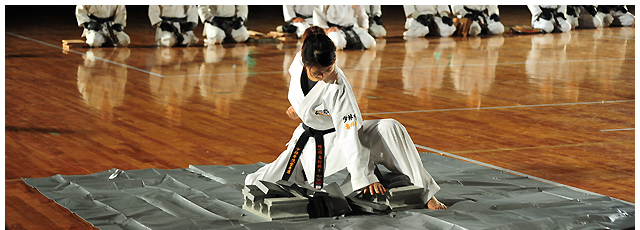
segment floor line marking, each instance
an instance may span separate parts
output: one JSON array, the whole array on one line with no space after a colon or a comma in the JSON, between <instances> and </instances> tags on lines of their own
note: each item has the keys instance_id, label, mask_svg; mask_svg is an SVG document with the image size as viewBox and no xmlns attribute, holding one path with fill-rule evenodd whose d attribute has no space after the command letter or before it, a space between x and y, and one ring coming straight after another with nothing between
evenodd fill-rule
<instances>
[{"instance_id":1,"label":"floor line marking","mask_svg":"<svg viewBox=\"0 0 640 230\"><path fill-rule=\"evenodd\" d=\"M543 146L530 147L512 148L488 149L489 150L476 150L462 151L458 151L450 152L454 154L469 153L475 153L490 152L503 151L524 150L534 149L553 148L573 147L580 146L585 146L603 144L613 144L632 143L636 142L634 141L625 141L607 142L589 143L567 144L563 145Z\"/></svg>"},{"instance_id":2,"label":"floor line marking","mask_svg":"<svg viewBox=\"0 0 640 230\"><path fill-rule=\"evenodd\" d=\"M601 132L616 131L622 131L631 130L635 130L635 128L624 128L622 129L612 129L600 130Z\"/></svg>"},{"instance_id":3,"label":"floor line marking","mask_svg":"<svg viewBox=\"0 0 640 230\"><path fill-rule=\"evenodd\" d=\"M497 166L478 161L468 158L449 153L431 148L421 145L415 144L416 147L434 152L443 155L465 161L487 167L499 170L505 172L520 176L525 177L543 182L557 186L562 186L580 192L593 195L597 195L604 196L604 195L574 187L556 182L537 177L515 171ZM631 205L635 205L634 203L611 197L611 198L622 202Z\"/></svg>"},{"instance_id":4,"label":"floor line marking","mask_svg":"<svg viewBox=\"0 0 640 230\"><path fill-rule=\"evenodd\" d=\"M420 110L406 111L388 112L366 113L362 113L362 115L372 115L395 114L411 113L434 112L456 111L477 110L495 109L516 108L540 107L552 106L575 105L597 104L612 103L630 102L634 102L636 100L621 100L617 101L609 101L587 102L564 103L548 104L536 104L526 105L504 106L487 107L467 108L441 109L429 110Z\"/></svg>"},{"instance_id":5,"label":"floor line marking","mask_svg":"<svg viewBox=\"0 0 640 230\"><path fill-rule=\"evenodd\" d=\"M518 65L530 63L554 63L577 62L593 62L612 61L631 60L635 60L635 58L617 58L613 59L599 59L577 60L555 61L522 62L513 62L497 63L493 64L489 63L465 64L443 64L437 65L415 66L408 66L390 67L368 68L359 68L341 69L344 71L371 70L399 69L412 68L428 68L435 67L458 66L476 66L499 65ZM247 72L243 73L235 73L201 74L179 75L168 75L165 77L184 77L205 76L228 75L251 74L251 75L262 74L269 74L286 73L289 71L271 71L269 72L259 72L251 73Z\"/></svg>"},{"instance_id":6,"label":"floor line marking","mask_svg":"<svg viewBox=\"0 0 640 230\"><path fill-rule=\"evenodd\" d=\"M163 75L155 73L135 67L131 66L121 63L116 62L106 59L98 57L95 57L95 59L121 66L135 70L152 75L154 75L160 77L166 77ZM20 38L30 41L38 43L44 45L56 48L63 50L66 50L61 47L41 41L27 37L16 34L9 32L7 32L7 34ZM81 55L86 56L86 53L84 53L69 49L68 52L70 52Z\"/></svg>"},{"instance_id":7,"label":"floor line marking","mask_svg":"<svg viewBox=\"0 0 640 230\"><path fill-rule=\"evenodd\" d=\"M635 40L635 37L623 37L619 36L603 35L598 35L596 36L603 37L614 38L618 39L627 40ZM593 35L595 34L585 33L578 33L578 35L584 35L586 36Z\"/></svg>"}]
</instances>

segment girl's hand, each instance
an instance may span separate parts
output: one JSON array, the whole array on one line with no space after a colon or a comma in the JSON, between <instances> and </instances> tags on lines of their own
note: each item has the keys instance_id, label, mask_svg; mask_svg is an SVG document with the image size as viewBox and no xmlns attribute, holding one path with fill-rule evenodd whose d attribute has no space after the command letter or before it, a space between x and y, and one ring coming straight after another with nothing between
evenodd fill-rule
<instances>
[{"instance_id":1,"label":"girl's hand","mask_svg":"<svg viewBox=\"0 0 640 230\"><path fill-rule=\"evenodd\" d=\"M297 17L295 18L291 21L297 23L301 22L305 22L305 19L304 19L300 17Z\"/></svg>"},{"instance_id":2,"label":"girl's hand","mask_svg":"<svg viewBox=\"0 0 640 230\"><path fill-rule=\"evenodd\" d=\"M292 106L291 106L287 109L286 113L290 118L294 120L298 120L299 118L297 114Z\"/></svg>"},{"instance_id":3,"label":"girl's hand","mask_svg":"<svg viewBox=\"0 0 640 230\"><path fill-rule=\"evenodd\" d=\"M373 195L375 190L376 195L377 194L379 193L381 194L387 191L381 183L377 182L370 184L369 186L365 187L364 192L365 193L367 193L369 190L370 195Z\"/></svg>"}]
</instances>

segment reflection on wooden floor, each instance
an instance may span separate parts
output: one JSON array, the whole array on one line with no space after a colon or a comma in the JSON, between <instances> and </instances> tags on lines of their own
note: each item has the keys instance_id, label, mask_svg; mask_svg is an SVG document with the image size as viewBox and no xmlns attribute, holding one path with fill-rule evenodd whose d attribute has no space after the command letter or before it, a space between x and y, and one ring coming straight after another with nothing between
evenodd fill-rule
<instances>
[{"instance_id":1,"label":"reflection on wooden floor","mask_svg":"<svg viewBox=\"0 0 640 230\"><path fill-rule=\"evenodd\" d=\"M64 27L53 36L36 31L7 28L5 54L5 218L10 229L85 229L89 225L19 181L23 177L46 177L58 174L88 174L115 168L126 170L145 168L184 168L190 165L222 165L272 162L283 149L297 123L286 117L289 77L286 71L301 44L293 43L265 43L227 44L209 47L171 48L155 48L150 30L131 30L132 44L130 48L77 49L64 53L59 45L60 40L79 37L78 28ZM390 30L390 37L377 40L378 47L364 51L338 51L337 61L350 81L365 119L393 118L404 124L416 144L574 187L634 202L635 138L635 28L606 28L599 30L577 30L561 34L528 35L403 39ZM142 28L145 23L129 26Z\"/></svg>"}]
</instances>

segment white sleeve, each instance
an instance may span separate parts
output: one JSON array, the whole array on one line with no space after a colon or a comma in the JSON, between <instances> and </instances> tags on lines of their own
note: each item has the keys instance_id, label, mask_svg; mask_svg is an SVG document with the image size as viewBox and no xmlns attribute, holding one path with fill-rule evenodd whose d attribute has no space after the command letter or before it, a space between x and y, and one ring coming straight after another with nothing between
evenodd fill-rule
<instances>
[{"instance_id":1,"label":"white sleeve","mask_svg":"<svg viewBox=\"0 0 640 230\"><path fill-rule=\"evenodd\" d=\"M362 188L378 181L374 173L374 165L370 158L368 151L362 145L359 138L359 131L362 127L363 122L362 118L357 111L358 109L354 96L342 88L335 93L332 98L328 98L330 111L336 132L336 138L334 142L340 149L347 162L347 169L351 176L352 188L355 190Z\"/></svg>"},{"instance_id":2,"label":"white sleeve","mask_svg":"<svg viewBox=\"0 0 640 230\"><path fill-rule=\"evenodd\" d=\"M237 5L236 8L236 15L237 17L241 17L245 23L247 21L248 13L248 6L246 5Z\"/></svg>"},{"instance_id":3,"label":"white sleeve","mask_svg":"<svg viewBox=\"0 0 640 230\"><path fill-rule=\"evenodd\" d=\"M327 21L326 14L325 16L324 9L329 6L325 5L320 5L316 7L313 12L313 19L314 25L318 26L322 28L329 28Z\"/></svg>"},{"instance_id":4,"label":"white sleeve","mask_svg":"<svg viewBox=\"0 0 640 230\"><path fill-rule=\"evenodd\" d=\"M451 7L454 15L459 15L463 16L467 14L468 12L464 9L464 5L452 5Z\"/></svg>"},{"instance_id":5,"label":"white sleeve","mask_svg":"<svg viewBox=\"0 0 640 230\"><path fill-rule=\"evenodd\" d=\"M85 22L89 22L90 20L87 9L88 5L77 5L76 8L75 12L77 20L78 26L81 27L82 27Z\"/></svg>"},{"instance_id":6,"label":"white sleeve","mask_svg":"<svg viewBox=\"0 0 640 230\"><path fill-rule=\"evenodd\" d=\"M359 26L364 28L367 29L369 28L369 18L367 14L363 5L357 5L354 10L355 15L357 23Z\"/></svg>"},{"instance_id":7,"label":"white sleeve","mask_svg":"<svg viewBox=\"0 0 640 230\"><path fill-rule=\"evenodd\" d=\"M416 10L416 9L415 5L403 5L404 13L405 11L405 16L408 18L410 15L415 18L416 16L417 15L412 15Z\"/></svg>"},{"instance_id":8,"label":"white sleeve","mask_svg":"<svg viewBox=\"0 0 640 230\"><path fill-rule=\"evenodd\" d=\"M488 5L487 7L488 11L488 15L490 16L494 14L499 15L500 15L499 12L498 5Z\"/></svg>"},{"instance_id":9,"label":"white sleeve","mask_svg":"<svg viewBox=\"0 0 640 230\"><path fill-rule=\"evenodd\" d=\"M196 6L194 5L188 5L186 10L187 20L189 22L195 23L194 28L198 23L198 10Z\"/></svg>"},{"instance_id":10,"label":"white sleeve","mask_svg":"<svg viewBox=\"0 0 640 230\"><path fill-rule=\"evenodd\" d=\"M126 22L127 14L125 5L119 5L116 7L114 23L117 23L122 24L123 27L126 27Z\"/></svg>"},{"instance_id":11,"label":"white sleeve","mask_svg":"<svg viewBox=\"0 0 640 230\"><path fill-rule=\"evenodd\" d=\"M296 18L295 10L294 9L294 5L283 5L283 11L284 21L287 22L295 18Z\"/></svg>"},{"instance_id":12,"label":"white sleeve","mask_svg":"<svg viewBox=\"0 0 640 230\"><path fill-rule=\"evenodd\" d=\"M159 5L149 5L148 15L151 23L151 25L155 25L160 22L162 21L160 13L161 11Z\"/></svg>"},{"instance_id":13,"label":"white sleeve","mask_svg":"<svg viewBox=\"0 0 640 230\"><path fill-rule=\"evenodd\" d=\"M543 11L541 10L539 5L527 5L533 17L534 16L535 16L541 13Z\"/></svg>"},{"instance_id":14,"label":"white sleeve","mask_svg":"<svg viewBox=\"0 0 640 230\"><path fill-rule=\"evenodd\" d=\"M199 5L198 8L198 13L203 24L208 20L212 20L213 19L213 15L210 10L209 5Z\"/></svg>"},{"instance_id":15,"label":"white sleeve","mask_svg":"<svg viewBox=\"0 0 640 230\"><path fill-rule=\"evenodd\" d=\"M372 5L371 8L371 16L376 16L380 17L382 16L381 5Z\"/></svg>"},{"instance_id":16,"label":"white sleeve","mask_svg":"<svg viewBox=\"0 0 640 230\"><path fill-rule=\"evenodd\" d=\"M441 17L447 16L448 17L452 17L452 14L450 9L448 5L437 5L436 9Z\"/></svg>"},{"instance_id":17,"label":"white sleeve","mask_svg":"<svg viewBox=\"0 0 640 230\"><path fill-rule=\"evenodd\" d=\"M558 9L557 8L557 12L560 12L564 14L566 18L567 5L560 5Z\"/></svg>"}]
</instances>

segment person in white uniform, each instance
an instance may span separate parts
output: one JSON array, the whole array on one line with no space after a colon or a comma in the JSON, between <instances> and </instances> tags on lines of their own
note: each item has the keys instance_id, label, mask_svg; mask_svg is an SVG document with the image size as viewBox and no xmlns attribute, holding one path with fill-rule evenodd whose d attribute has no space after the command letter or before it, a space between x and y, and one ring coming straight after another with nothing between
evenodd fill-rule
<instances>
[{"instance_id":1,"label":"person in white uniform","mask_svg":"<svg viewBox=\"0 0 640 230\"><path fill-rule=\"evenodd\" d=\"M177 46L188 46L195 45L199 40L194 34L193 29L198 25L198 13L195 5L150 5L149 8L148 13L151 24L156 28L156 39L158 46L168 47Z\"/></svg>"},{"instance_id":2,"label":"person in white uniform","mask_svg":"<svg viewBox=\"0 0 640 230\"><path fill-rule=\"evenodd\" d=\"M602 19L602 14L598 14L597 11L596 6L592 5L567 5L566 17L568 22L570 23L573 29L591 29L600 28L603 26Z\"/></svg>"},{"instance_id":3,"label":"person in white uniform","mask_svg":"<svg viewBox=\"0 0 640 230\"><path fill-rule=\"evenodd\" d=\"M280 32L289 33L295 33L299 39L303 35L304 31L312 25L313 25L313 11L316 6L312 5L283 5L283 14L286 24L277 27L276 31Z\"/></svg>"},{"instance_id":4,"label":"person in white uniform","mask_svg":"<svg viewBox=\"0 0 640 230\"><path fill-rule=\"evenodd\" d=\"M336 47L321 27L312 26L304 33L302 50L296 56L289 69L291 80L288 96L291 105L286 112L289 118L303 121L295 130L286 150L274 161L264 166L245 178L245 185L253 185L260 180L274 182L285 180L300 183L308 183L317 188L323 188L323 178L345 168L350 172L350 181L354 192L362 190L371 194L387 191L374 174L375 167L374 163L381 164L391 171L407 175L413 184L424 188L421 198L429 209L446 209L445 205L439 202L434 195L440 188L428 172L424 168L415 146L403 125L392 119L373 120L363 121L359 108L350 85L342 70L336 64Z\"/></svg>"},{"instance_id":5,"label":"person in white uniform","mask_svg":"<svg viewBox=\"0 0 640 230\"><path fill-rule=\"evenodd\" d=\"M374 37L378 38L386 36L386 30L383 25L383 22L381 18L382 14L381 7L380 5L364 5L365 11L369 18L369 33Z\"/></svg>"},{"instance_id":6,"label":"person in white uniform","mask_svg":"<svg viewBox=\"0 0 640 230\"><path fill-rule=\"evenodd\" d=\"M349 5L321 5L314 9L313 17L314 25L324 28L327 35L334 42L336 47L338 50L347 49L368 49L373 47L377 44L375 40L368 32L369 24L367 15L365 11L364 6L360 5L355 6Z\"/></svg>"},{"instance_id":7,"label":"person in white uniform","mask_svg":"<svg viewBox=\"0 0 640 230\"><path fill-rule=\"evenodd\" d=\"M622 5L598 5L597 8L598 13L601 17L603 21L604 26L608 27L609 26L623 26L627 27L632 25L635 19L634 15L629 12L626 6Z\"/></svg>"},{"instance_id":8,"label":"person in white uniform","mask_svg":"<svg viewBox=\"0 0 640 230\"><path fill-rule=\"evenodd\" d=\"M562 32L566 32L570 31L572 27L570 23L565 16L567 12L567 5L527 5L532 15L532 28L540 29L547 33L550 33L555 30L558 30Z\"/></svg>"},{"instance_id":9,"label":"person in white uniform","mask_svg":"<svg viewBox=\"0 0 640 230\"><path fill-rule=\"evenodd\" d=\"M103 46L110 47L117 46L122 47L127 46L130 42L130 37L123 31L126 26L126 9L124 5L77 5L75 10L78 26L84 28L82 36L86 38L86 43L91 47L99 47Z\"/></svg>"},{"instance_id":10,"label":"person in white uniform","mask_svg":"<svg viewBox=\"0 0 640 230\"><path fill-rule=\"evenodd\" d=\"M481 34L502 34L504 31L504 25L500 21L499 10L497 5L453 5L451 7L455 15L460 18L467 18L472 22L469 28L468 35L475 36Z\"/></svg>"},{"instance_id":11,"label":"person in white uniform","mask_svg":"<svg viewBox=\"0 0 640 230\"><path fill-rule=\"evenodd\" d=\"M408 29L402 34L406 37L423 37L429 34L445 37L451 36L456 30L451 17L452 15L448 5L405 5L403 6L406 17L405 29Z\"/></svg>"},{"instance_id":12,"label":"person in white uniform","mask_svg":"<svg viewBox=\"0 0 640 230\"><path fill-rule=\"evenodd\" d=\"M228 35L236 42L244 42L250 37L247 29L244 25L248 16L248 5L200 5L198 8L198 13L204 25L203 35L207 37L204 40L205 46L218 43L222 43Z\"/></svg>"}]
</instances>

